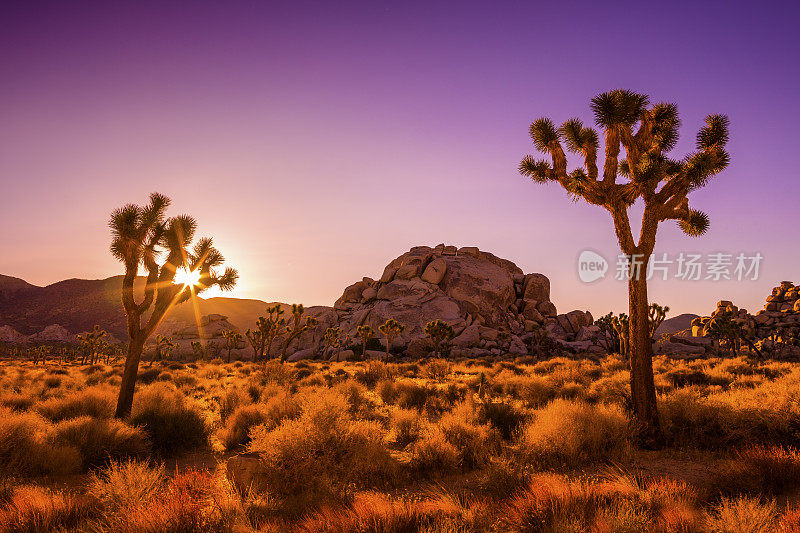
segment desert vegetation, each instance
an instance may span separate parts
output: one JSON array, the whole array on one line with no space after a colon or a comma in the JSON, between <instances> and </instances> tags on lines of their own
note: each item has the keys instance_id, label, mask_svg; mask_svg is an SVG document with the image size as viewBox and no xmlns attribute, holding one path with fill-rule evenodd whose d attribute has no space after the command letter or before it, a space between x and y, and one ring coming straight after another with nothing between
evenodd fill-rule
<instances>
[{"instance_id":1,"label":"desert vegetation","mask_svg":"<svg viewBox=\"0 0 800 533\"><path fill-rule=\"evenodd\" d=\"M124 364L3 360L0 365L0 531L755 531L797 531L800 525L797 503L800 474L800 413L795 396L800 384L800 367L796 363L743 357L688 360L654 357L654 381L666 447L654 452L638 447L639 427L631 413L628 361L615 355L577 358L501 357L364 361L157 361L140 373L129 419L113 418Z\"/></svg>"}]
</instances>

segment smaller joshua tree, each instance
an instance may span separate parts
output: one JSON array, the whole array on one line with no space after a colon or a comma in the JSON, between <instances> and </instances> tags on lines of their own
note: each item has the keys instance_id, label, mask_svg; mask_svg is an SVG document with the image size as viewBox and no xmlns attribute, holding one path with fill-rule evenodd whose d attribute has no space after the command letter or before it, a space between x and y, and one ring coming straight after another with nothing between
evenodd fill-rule
<instances>
[{"instance_id":1,"label":"smaller joshua tree","mask_svg":"<svg viewBox=\"0 0 800 533\"><path fill-rule=\"evenodd\" d=\"M242 335L238 331L232 330L227 330L222 332L222 335L225 340L225 347L227 350L227 362L230 363L231 361L232 350L238 348L240 343L243 339Z\"/></svg>"},{"instance_id":2,"label":"smaller joshua tree","mask_svg":"<svg viewBox=\"0 0 800 533\"><path fill-rule=\"evenodd\" d=\"M370 326L365 324L357 327L357 334L362 342L362 358L366 358L366 347L367 343L374 335L374 331Z\"/></svg>"},{"instance_id":3,"label":"smaller joshua tree","mask_svg":"<svg viewBox=\"0 0 800 533\"><path fill-rule=\"evenodd\" d=\"M77 337L84 349L84 353L81 359L81 364L84 364L88 357L90 364L94 364L104 339L108 333L101 329L99 325L95 325L92 331L77 335Z\"/></svg>"},{"instance_id":4,"label":"smaller joshua tree","mask_svg":"<svg viewBox=\"0 0 800 533\"><path fill-rule=\"evenodd\" d=\"M264 332L266 344L264 351L265 360L270 358L272 345L276 337L285 332L286 318L282 316L285 314L279 303L275 305L267 308L267 315L264 322Z\"/></svg>"},{"instance_id":5,"label":"smaller joshua tree","mask_svg":"<svg viewBox=\"0 0 800 533\"><path fill-rule=\"evenodd\" d=\"M245 335L253 350L253 361L255 362L262 358L266 348L268 324L266 317L258 317L255 330L247 329Z\"/></svg>"},{"instance_id":6,"label":"smaller joshua tree","mask_svg":"<svg viewBox=\"0 0 800 533\"><path fill-rule=\"evenodd\" d=\"M446 349L449 342L454 336L454 330L450 325L440 319L436 319L427 323L424 332L430 337L434 344L435 348L435 353L438 357L442 357L444 349Z\"/></svg>"},{"instance_id":7,"label":"smaller joshua tree","mask_svg":"<svg viewBox=\"0 0 800 533\"><path fill-rule=\"evenodd\" d=\"M290 343L304 332L317 326L317 319L313 317L307 317L304 323L302 321L302 317L305 311L303 304L292 304L292 316L293 320L291 325L285 328L286 338L282 349L281 358L281 362L285 362L287 357L287 350Z\"/></svg>"},{"instance_id":8,"label":"smaller joshua tree","mask_svg":"<svg viewBox=\"0 0 800 533\"><path fill-rule=\"evenodd\" d=\"M384 334L387 340L386 349L386 357L388 358L390 353L391 347L394 340L398 335L402 334L406 327L394 319L392 318L386 320L386 322L379 327L380 332Z\"/></svg>"},{"instance_id":9,"label":"smaller joshua tree","mask_svg":"<svg viewBox=\"0 0 800 533\"><path fill-rule=\"evenodd\" d=\"M670 309L667 305L663 307L656 303L652 303L649 308L648 316L650 325L650 333L651 339L655 337L655 334L659 326L661 325Z\"/></svg>"},{"instance_id":10,"label":"smaller joshua tree","mask_svg":"<svg viewBox=\"0 0 800 533\"><path fill-rule=\"evenodd\" d=\"M155 360L162 360L170 355L172 351L176 346L174 342L167 336L160 335L156 335L156 349L153 357L150 361L149 367L151 366Z\"/></svg>"},{"instance_id":11,"label":"smaller joshua tree","mask_svg":"<svg viewBox=\"0 0 800 533\"><path fill-rule=\"evenodd\" d=\"M204 351L203 344L199 341L192 341L191 346L195 359L198 360L204 359Z\"/></svg>"},{"instance_id":12,"label":"smaller joshua tree","mask_svg":"<svg viewBox=\"0 0 800 533\"><path fill-rule=\"evenodd\" d=\"M323 340L325 348L325 353L327 353L330 348L336 348L336 361L339 362L339 354L341 350L341 330L339 326L335 326L333 327L327 328Z\"/></svg>"},{"instance_id":13,"label":"smaller joshua tree","mask_svg":"<svg viewBox=\"0 0 800 533\"><path fill-rule=\"evenodd\" d=\"M618 348L618 352L621 356L626 357L629 355L629 319L628 315L624 313L620 313L619 315L613 317L612 322L612 327L616 332L619 343Z\"/></svg>"}]
</instances>

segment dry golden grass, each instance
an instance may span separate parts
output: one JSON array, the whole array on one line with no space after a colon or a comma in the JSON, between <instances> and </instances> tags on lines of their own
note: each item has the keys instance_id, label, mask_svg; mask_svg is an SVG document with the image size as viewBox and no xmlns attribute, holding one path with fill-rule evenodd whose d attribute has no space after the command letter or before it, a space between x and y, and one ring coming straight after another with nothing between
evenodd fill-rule
<instances>
[{"instance_id":1,"label":"dry golden grass","mask_svg":"<svg viewBox=\"0 0 800 533\"><path fill-rule=\"evenodd\" d=\"M654 367L667 449L657 452L637 452L627 413L629 376L624 360L611 356L598 362L560 357L542 361L536 359L324 363L309 361L295 364L234 362L158 363L142 368L131 420L122 422L112 419L121 366L0 362L0 531L424 531L430 533L450 531L790 531L800 533L800 511L790 505L800 493L800 364L773 361L755 362L743 358L676 361L657 356ZM238 494L221 475L227 453L249 450L259 455L267 480L264 491ZM45 488L47 477L72 488L64 491ZM208 470L192 470L198 456Z\"/></svg>"}]
</instances>

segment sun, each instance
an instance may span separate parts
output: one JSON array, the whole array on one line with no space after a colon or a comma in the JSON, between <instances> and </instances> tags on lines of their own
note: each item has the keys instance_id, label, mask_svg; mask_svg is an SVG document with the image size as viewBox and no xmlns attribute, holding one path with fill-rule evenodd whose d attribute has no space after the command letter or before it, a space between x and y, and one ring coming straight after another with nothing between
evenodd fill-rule
<instances>
[{"instance_id":1,"label":"sun","mask_svg":"<svg viewBox=\"0 0 800 533\"><path fill-rule=\"evenodd\" d=\"M181 268L176 271L174 282L176 284L182 284L185 286L197 286L199 283L201 275L199 269L193 271L185 268Z\"/></svg>"}]
</instances>

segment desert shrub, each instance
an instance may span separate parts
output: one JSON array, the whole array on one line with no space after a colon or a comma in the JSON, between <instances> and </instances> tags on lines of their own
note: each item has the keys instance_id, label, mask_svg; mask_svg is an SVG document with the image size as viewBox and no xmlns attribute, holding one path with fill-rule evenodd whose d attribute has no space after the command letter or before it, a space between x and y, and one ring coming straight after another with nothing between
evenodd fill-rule
<instances>
[{"instance_id":1,"label":"desert shrub","mask_svg":"<svg viewBox=\"0 0 800 533\"><path fill-rule=\"evenodd\" d=\"M728 495L742 493L759 494L764 493L779 495L797 489L800 482L800 454L796 450L778 446L773 447L755 446L743 450L717 470L713 482L714 486L721 492Z\"/></svg>"},{"instance_id":2,"label":"desert shrub","mask_svg":"<svg viewBox=\"0 0 800 533\"><path fill-rule=\"evenodd\" d=\"M506 458L501 457L493 459L487 467L481 470L477 481L477 485L480 490L493 498L500 500L505 499L513 495L526 486L527 482L527 478L522 467L515 462Z\"/></svg>"},{"instance_id":3,"label":"desert shrub","mask_svg":"<svg viewBox=\"0 0 800 533\"><path fill-rule=\"evenodd\" d=\"M308 533L324 531L330 533L371 532L446 532L471 531L476 530L467 514L454 499L444 495L436 495L420 500L393 499L384 495L370 492L357 495L352 504L340 509L324 508L305 517L298 526L299 531Z\"/></svg>"},{"instance_id":4,"label":"desert shrub","mask_svg":"<svg viewBox=\"0 0 800 533\"><path fill-rule=\"evenodd\" d=\"M164 455L170 455L200 446L207 442L208 431L204 417L200 409L190 404L181 392L166 384L154 384L141 389L135 397L130 422L135 425L140 425L150 437L153 448Z\"/></svg>"},{"instance_id":5,"label":"desert shrub","mask_svg":"<svg viewBox=\"0 0 800 533\"><path fill-rule=\"evenodd\" d=\"M0 395L0 406L19 411L26 411L36 402L36 398L31 394L24 394L13 392Z\"/></svg>"},{"instance_id":6,"label":"desert shrub","mask_svg":"<svg viewBox=\"0 0 800 533\"><path fill-rule=\"evenodd\" d=\"M140 371L137 376L137 382L143 384L149 384L154 382L158 378L161 373L159 369L155 368L151 368L146 370Z\"/></svg>"},{"instance_id":7,"label":"desert shrub","mask_svg":"<svg viewBox=\"0 0 800 533\"><path fill-rule=\"evenodd\" d=\"M109 465L93 474L88 484L88 492L97 498L112 512L125 508L133 508L143 504L156 497L165 482L164 468L160 465L152 466L146 462L134 460L112 461Z\"/></svg>"},{"instance_id":8,"label":"desert shrub","mask_svg":"<svg viewBox=\"0 0 800 533\"><path fill-rule=\"evenodd\" d=\"M448 441L443 431L437 425L427 425L424 430L421 437L413 445L411 451L411 467L423 475L431 476L456 471L459 467L460 454L456 447Z\"/></svg>"},{"instance_id":9,"label":"desert shrub","mask_svg":"<svg viewBox=\"0 0 800 533\"><path fill-rule=\"evenodd\" d=\"M20 413L0 408L0 474L8 476L31 476L75 473L80 470L82 460L78 450L70 446L64 446L54 442L54 428L40 415L28 412Z\"/></svg>"},{"instance_id":10,"label":"desert shrub","mask_svg":"<svg viewBox=\"0 0 800 533\"><path fill-rule=\"evenodd\" d=\"M482 422L487 422L493 427L499 431L503 439L508 440L512 439L517 433L525 419L525 415L511 403L503 402L484 402L479 407L479 417Z\"/></svg>"},{"instance_id":11,"label":"desert shrub","mask_svg":"<svg viewBox=\"0 0 800 533\"><path fill-rule=\"evenodd\" d=\"M42 488L33 486L19 487L14 493L10 500L0 511L0 533L30 532L31 533L73 530L87 519L96 515L99 511L99 507L92 498L73 495L67 492L55 492Z\"/></svg>"},{"instance_id":12,"label":"desert shrub","mask_svg":"<svg viewBox=\"0 0 800 533\"><path fill-rule=\"evenodd\" d=\"M473 469L487 464L490 458L498 453L500 448L500 437L499 432L486 423L480 421L475 411L475 406L470 402L465 402L455 407L451 412L443 415L438 423L439 428L447 441L454 446L458 453L458 464L465 469Z\"/></svg>"},{"instance_id":13,"label":"desert shrub","mask_svg":"<svg viewBox=\"0 0 800 533\"><path fill-rule=\"evenodd\" d=\"M195 387L199 382L198 378L191 374L186 373L182 373L175 376L173 380L176 386L181 387Z\"/></svg>"},{"instance_id":14,"label":"desert shrub","mask_svg":"<svg viewBox=\"0 0 800 533\"><path fill-rule=\"evenodd\" d=\"M219 406L220 419L223 424L227 421L229 416L233 414L239 407L246 405L252 402L250 395L237 387L225 390L222 396L217 399Z\"/></svg>"},{"instance_id":15,"label":"desert shrub","mask_svg":"<svg viewBox=\"0 0 800 533\"><path fill-rule=\"evenodd\" d=\"M379 383L378 392L385 403L393 404L406 409L412 408L420 410L425 407L433 391L423 385L410 381L395 381L384 380Z\"/></svg>"},{"instance_id":16,"label":"desert shrub","mask_svg":"<svg viewBox=\"0 0 800 533\"><path fill-rule=\"evenodd\" d=\"M232 530L235 517L235 507L208 472L188 471L176 475L171 479L152 497L145 504L129 508L125 508L116 513L104 516L100 529L122 533L227 533Z\"/></svg>"},{"instance_id":17,"label":"desert shrub","mask_svg":"<svg viewBox=\"0 0 800 533\"><path fill-rule=\"evenodd\" d=\"M35 410L44 417L56 422L71 418L86 416L97 418L109 418L113 415L117 399L113 389L106 387L93 387L71 393L62 398L51 398L35 405Z\"/></svg>"},{"instance_id":18,"label":"desert shrub","mask_svg":"<svg viewBox=\"0 0 800 533\"><path fill-rule=\"evenodd\" d=\"M279 361L271 360L264 364L260 373L258 373L259 377L265 383L285 384L288 383L292 376L292 371L285 365L280 363Z\"/></svg>"},{"instance_id":19,"label":"desert shrub","mask_svg":"<svg viewBox=\"0 0 800 533\"><path fill-rule=\"evenodd\" d=\"M420 436L422 429L422 419L419 413L415 410L397 409L392 412L391 421L394 442L399 446L404 447L416 441Z\"/></svg>"},{"instance_id":20,"label":"desert shrub","mask_svg":"<svg viewBox=\"0 0 800 533\"><path fill-rule=\"evenodd\" d=\"M354 377L355 379L367 387L374 388L379 381L387 379L392 379L395 377L395 373L392 367L381 361L368 361L364 368L355 372Z\"/></svg>"},{"instance_id":21,"label":"desert shrub","mask_svg":"<svg viewBox=\"0 0 800 533\"><path fill-rule=\"evenodd\" d=\"M452 366L450 362L444 359L438 358L432 358L427 361L423 369L423 375L429 379L437 381L444 381L451 372L452 370Z\"/></svg>"},{"instance_id":22,"label":"desert shrub","mask_svg":"<svg viewBox=\"0 0 800 533\"><path fill-rule=\"evenodd\" d=\"M149 443L147 435L141 429L129 426L121 421L112 419L96 419L89 417L80 417L59 422L55 428L55 440L59 443L79 450L85 467L99 465L109 460L144 456L149 450Z\"/></svg>"},{"instance_id":23,"label":"desert shrub","mask_svg":"<svg viewBox=\"0 0 800 533\"><path fill-rule=\"evenodd\" d=\"M339 501L354 487L366 487L393 479L396 466L382 441L382 429L375 423L353 419L347 399L338 391L324 389L310 392L302 399L302 414L297 420L286 420L272 430L264 426L257 426L251 432L251 440L248 450L259 454L266 484L288 512L303 510L327 501Z\"/></svg>"},{"instance_id":24,"label":"desert shrub","mask_svg":"<svg viewBox=\"0 0 800 533\"><path fill-rule=\"evenodd\" d=\"M774 502L765 502L757 498L740 497L733 499L724 498L717 506L707 514L705 521L705 528L710 533L770 533L777 530L777 514Z\"/></svg>"},{"instance_id":25,"label":"desert shrub","mask_svg":"<svg viewBox=\"0 0 800 533\"><path fill-rule=\"evenodd\" d=\"M633 479L622 476L606 482L594 483L578 480L569 480L561 476L541 474L532 478L527 488L519 493L499 511L502 531L522 532L601 531L631 532L648 531L697 531L699 526L695 503L695 496L684 484L668 481L656 480L648 484L642 484Z\"/></svg>"},{"instance_id":26,"label":"desert shrub","mask_svg":"<svg viewBox=\"0 0 800 533\"><path fill-rule=\"evenodd\" d=\"M787 412L751 407L745 404L737 407L725 402L700 397L695 391L684 389L663 397L660 403L660 409L664 433L668 443L675 446L698 447L704 449L720 449L759 444L791 444L798 441L797 428L799 423L797 415Z\"/></svg>"},{"instance_id":27,"label":"desert shrub","mask_svg":"<svg viewBox=\"0 0 800 533\"><path fill-rule=\"evenodd\" d=\"M602 403L614 403L622 405L627 405L630 401L630 375L629 371L622 371L608 376L604 376L588 385L586 399L593 402Z\"/></svg>"},{"instance_id":28,"label":"desert shrub","mask_svg":"<svg viewBox=\"0 0 800 533\"><path fill-rule=\"evenodd\" d=\"M297 418L301 414L300 402L294 397L283 390L282 393L271 397L264 403L240 406L229 419L221 432L220 438L227 450L232 450L250 443L250 429L256 426L264 426L268 430L272 430L285 420Z\"/></svg>"},{"instance_id":29,"label":"desert shrub","mask_svg":"<svg viewBox=\"0 0 800 533\"><path fill-rule=\"evenodd\" d=\"M556 390L552 383L545 377L535 375L523 376L517 376L507 371L504 371L495 376L494 381L495 386L499 388L501 393L520 400L530 407L539 407L556 397Z\"/></svg>"},{"instance_id":30,"label":"desert shrub","mask_svg":"<svg viewBox=\"0 0 800 533\"><path fill-rule=\"evenodd\" d=\"M572 466L595 461L604 461L618 459L627 455L631 448L632 435L627 417L619 407L605 404L591 405L586 403L559 399L534 412L530 421L524 426L520 442L520 450L525 457L543 466L568 465Z\"/></svg>"},{"instance_id":31,"label":"desert shrub","mask_svg":"<svg viewBox=\"0 0 800 533\"><path fill-rule=\"evenodd\" d=\"M43 382L46 388L50 388L51 389L60 387L62 383L62 378L59 376L46 376Z\"/></svg>"},{"instance_id":32,"label":"desert shrub","mask_svg":"<svg viewBox=\"0 0 800 533\"><path fill-rule=\"evenodd\" d=\"M159 374L156 381L171 382L175 379L172 373L165 371Z\"/></svg>"}]
</instances>

